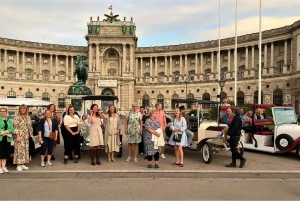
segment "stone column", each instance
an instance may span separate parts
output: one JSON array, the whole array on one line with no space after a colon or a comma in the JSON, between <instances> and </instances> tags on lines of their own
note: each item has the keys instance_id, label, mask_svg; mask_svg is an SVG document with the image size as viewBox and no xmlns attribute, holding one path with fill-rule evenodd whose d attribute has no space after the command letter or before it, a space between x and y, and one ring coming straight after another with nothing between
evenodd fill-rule
<instances>
[{"instance_id":1,"label":"stone column","mask_svg":"<svg viewBox=\"0 0 300 201\"><path fill-rule=\"evenodd\" d=\"M143 72L143 59L141 56L140 61L140 77L144 77Z\"/></svg>"},{"instance_id":2,"label":"stone column","mask_svg":"<svg viewBox=\"0 0 300 201\"><path fill-rule=\"evenodd\" d=\"M203 53L200 53L200 74L203 74Z\"/></svg>"},{"instance_id":3,"label":"stone column","mask_svg":"<svg viewBox=\"0 0 300 201\"><path fill-rule=\"evenodd\" d=\"M22 72L25 73L25 53L23 50L22 55Z\"/></svg>"},{"instance_id":4,"label":"stone column","mask_svg":"<svg viewBox=\"0 0 300 201\"><path fill-rule=\"evenodd\" d=\"M150 57L150 65L149 63L150 67L150 77L154 76L153 75L153 66L152 57Z\"/></svg>"},{"instance_id":5,"label":"stone column","mask_svg":"<svg viewBox=\"0 0 300 201\"><path fill-rule=\"evenodd\" d=\"M98 42L96 45L96 63L94 71L97 71L97 69L101 69L99 67L99 55L100 51L99 53L100 48L100 44ZM72 59L74 58L72 57L71 57Z\"/></svg>"},{"instance_id":6,"label":"stone column","mask_svg":"<svg viewBox=\"0 0 300 201\"><path fill-rule=\"evenodd\" d=\"M59 74L58 73L58 55L56 55L56 56L55 60L56 58L55 67L55 75Z\"/></svg>"},{"instance_id":7,"label":"stone column","mask_svg":"<svg viewBox=\"0 0 300 201\"><path fill-rule=\"evenodd\" d=\"M89 44L89 50L88 54L89 62L89 70L93 69L92 68L92 44Z\"/></svg>"},{"instance_id":8,"label":"stone column","mask_svg":"<svg viewBox=\"0 0 300 201\"><path fill-rule=\"evenodd\" d=\"M214 52L211 52L211 72L214 73L215 73L214 68L214 64L213 66L214 62Z\"/></svg>"},{"instance_id":9,"label":"stone column","mask_svg":"<svg viewBox=\"0 0 300 201\"><path fill-rule=\"evenodd\" d=\"M36 74L37 71L36 60L36 53L34 53L33 62L33 70Z\"/></svg>"},{"instance_id":10,"label":"stone column","mask_svg":"<svg viewBox=\"0 0 300 201\"><path fill-rule=\"evenodd\" d=\"M8 50L4 49L4 70L7 70L7 51Z\"/></svg>"},{"instance_id":11,"label":"stone column","mask_svg":"<svg viewBox=\"0 0 300 201\"><path fill-rule=\"evenodd\" d=\"M158 76L157 75L157 57L155 57L155 73L154 77Z\"/></svg>"},{"instance_id":12,"label":"stone column","mask_svg":"<svg viewBox=\"0 0 300 201\"><path fill-rule=\"evenodd\" d=\"M227 58L228 62L227 60L228 63L228 71L231 72L231 49L229 49L228 52L228 57L227 55L228 59Z\"/></svg>"},{"instance_id":13,"label":"stone column","mask_svg":"<svg viewBox=\"0 0 300 201\"><path fill-rule=\"evenodd\" d=\"M195 56L195 65L194 63L195 67L195 74L198 74L198 53L196 53Z\"/></svg>"},{"instance_id":14,"label":"stone column","mask_svg":"<svg viewBox=\"0 0 300 201\"><path fill-rule=\"evenodd\" d=\"M169 75L173 75L173 71L172 60L172 56L170 56L169 60L170 58L170 71Z\"/></svg>"},{"instance_id":15,"label":"stone column","mask_svg":"<svg viewBox=\"0 0 300 201\"><path fill-rule=\"evenodd\" d=\"M49 76L53 74L53 56L54 55L50 54L50 71Z\"/></svg>"},{"instance_id":16,"label":"stone column","mask_svg":"<svg viewBox=\"0 0 300 201\"><path fill-rule=\"evenodd\" d=\"M0 47L0 72L4 70L3 69L1 63L2 52L1 51L2 49ZM18 51L17 50L17 52L18 52Z\"/></svg>"},{"instance_id":17,"label":"stone column","mask_svg":"<svg viewBox=\"0 0 300 201\"><path fill-rule=\"evenodd\" d=\"M264 68L268 67L267 66L267 44L265 44L264 47Z\"/></svg>"},{"instance_id":18,"label":"stone column","mask_svg":"<svg viewBox=\"0 0 300 201\"><path fill-rule=\"evenodd\" d=\"M126 72L126 44L122 44L123 46L123 62L122 62L123 64L122 69L123 67L123 72Z\"/></svg>"},{"instance_id":19,"label":"stone column","mask_svg":"<svg viewBox=\"0 0 300 201\"><path fill-rule=\"evenodd\" d=\"M181 76L183 74L182 71L182 55L179 55L180 59L180 67L179 71L181 72L179 72Z\"/></svg>"},{"instance_id":20,"label":"stone column","mask_svg":"<svg viewBox=\"0 0 300 201\"><path fill-rule=\"evenodd\" d=\"M187 53L185 56L185 67L184 65L185 69L185 73L187 77L188 73L187 70L188 72L187 67Z\"/></svg>"},{"instance_id":21,"label":"stone column","mask_svg":"<svg viewBox=\"0 0 300 201\"><path fill-rule=\"evenodd\" d=\"M169 74L167 72L168 68L167 64L168 66L167 61L167 56L165 56L165 66L164 64L165 72L164 70L165 75Z\"/></svg>"},{"instance_id":22,"label":"stone column","mask_svg":"<svg viewBox=\"0 0 300 201\"><path fill-rule=\"evenodd\" d=\"M248 46L246 46L245 55L245 70L249 69L248 68Z\"/></svg>"},{"instance_id":23,"label":"stone column","mask_svg":"<svg viewBox=\"0 0 300 201\"><path fill-rule=\"evenodd\" d=\"M287 40L285 40L284 49L284 66L288 65L287 64Z\"/></svg>"},{"instance_id":24,"label":"stone column","mask_svg":"<svg viewBox=\"0 0 300 201\"><path fill-rule=\"evenodd\" d=\"M272 42L271 45L271 54L270 63L270 67L274 67L274 42Z\"/></svg>"},{"instance_id":25,"label":"stone column","mask_svg":"<svg viewBox=\"0 0 300 201\"><path fill-rule=\"evenodd\" d=\"M21 72L19 64L19 51L16 51L17 57L17 66L16 64L17 68L17 72ZM1 57L1 49L0 51L0 59Z\"/></svg>"},{"instance_id":26,"label":"stone column","mask_svg":"<svg viewBox=\"0 0 300 201\"><path fill-rule=\"evenodd\" d=\"M66 72L67 78L69 75L69 70L68 66L69 68L68 61L68 55L66 55L66 63L65 61Z\"/></svg>"},{"instance_id":27,"label":"stone column","mask_svg":"<svg viewBox=\"0 0 300 201\"><path fill-rule=\"evenodd\" d=\"M39 69L40 70L36 71L40 73L41 72L42 64L42 54L39 54Z\"/></svg>"},{"instance_id":28,"label":"stone column","mask_svg":"<svg viewBox=\"0 0 300 201\"><path fill-rule=\"evenodd\" d=\"M138 58L135 58L135 65L136 63L135 68L135 77L138 77Z\"/></svg>"},{"instance_id":29,"label":"stone column","mask_svg":"<svg viewBox=\"0 0 300 201\"><path fill-rule=\"evenodd\" d=\"M255 57L255 48L256 47L252 46L252 52L251 50L252 54L251 62L252 64L252 69L256 68L255 67L254 59Z\"/></svg>"},{"instance_id":30,"label":"stone column","mask_svg":"<svg viewBox=\"0 0 300 201\"><path fill-rule=\"evenodd\" d=\"M71 56L71 70L70 74L73 78L74 66L74 56ZM99 62L98 60L97 65L99 65L98 61Z\"/></svg>"},{"instance_id":31,"label":"stone column","mask_svg":"<svg viewBox=\"0 0 300 201\"><path fill-rule=\"evenodd\" d=\"M134 57L133 52L133 44L130 44L130 66L128 67L130 67L129 71L132 72L133 72L133 58L134 60L133 55Z\"/></svg>"}]
</instances>

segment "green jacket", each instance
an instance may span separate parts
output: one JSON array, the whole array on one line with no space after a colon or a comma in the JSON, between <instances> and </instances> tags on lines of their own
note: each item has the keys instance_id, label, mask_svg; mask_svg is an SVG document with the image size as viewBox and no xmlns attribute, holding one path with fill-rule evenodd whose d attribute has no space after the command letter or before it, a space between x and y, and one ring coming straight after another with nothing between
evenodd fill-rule
<instances>
[{"instance_id":1,"label":"green jacket","mask_svg":"<svg viewBox=\"0 0 300 201\"><path fill-rule=\"evenodd\" d=\"M13 128L13 123L11 119L9 118L6 119L7 121L8 126L7 131L10 133L8 134L12 134ZM4 131L4 127L5 125L3 120L1 116L0 117L0 131ZM11 142L11 138L8 138L7 136L7 142ZM0 135L0 141L2 141L3 137L4 136Z\"/></svg>"}]
</instances>

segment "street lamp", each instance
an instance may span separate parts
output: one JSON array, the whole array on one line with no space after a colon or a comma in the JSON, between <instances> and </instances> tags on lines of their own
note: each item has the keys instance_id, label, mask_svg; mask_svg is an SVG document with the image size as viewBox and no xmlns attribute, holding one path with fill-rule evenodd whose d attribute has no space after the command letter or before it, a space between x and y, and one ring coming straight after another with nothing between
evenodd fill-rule
<instances>
[{"instance_id":1,"label":"street lamp","mask_svg":"<svg viewBox=\"0 0 300 201\"><path fill-rule=\"evenodd\" d=\"M223 87L225 86L226 80L222 78L222 79L218 81L218 83L220 87L220 96L219 94L220 101L220 103L222 99L221 95L222 97Z\"/></svg>"}]
</instances>

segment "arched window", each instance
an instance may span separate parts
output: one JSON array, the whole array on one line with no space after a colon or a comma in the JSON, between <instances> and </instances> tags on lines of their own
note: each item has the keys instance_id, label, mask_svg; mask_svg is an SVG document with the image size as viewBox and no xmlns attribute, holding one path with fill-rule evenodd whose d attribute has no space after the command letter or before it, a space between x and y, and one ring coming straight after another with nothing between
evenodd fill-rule
<instances>
[{"instance_id":1,"label":"arched window","mask_svg":"<svg viewBox=\"0 0 300 201\"><path fill-rule=\"evenodd\" d=\"M64 108L65 106L66 99L66 95L62 93L61 92L58 96L58 108Z\"/></svg>"},{"instance_id":2,"label":"arched window","mask_svg":"<svg viewBox=\"0 0 300 201\"><path fill-rule=\"evenodd\" d=\"M7 94L7 98L16 98L16 93L13 91L9 91Z\"/></svg>"},{"instance_id":3,"label":"arched window","mask_svg":"<svg viewBox=\"0 0 300 201\"><path fill-rule=\"evenodd\" d=\"M145 94L144 95L142 99L142 106L150 106L150 99L149 95Z\"/></svg>"},{"instance_id":4,"label":"arched window","mask_svg":"<svg viewBox=\"0 0 300 201\"><path fill-rule=\"evenodd\" d=\"M243 105L244 103L244 92L240 91L238 92L237 93L237 105Z\"/></svg>"},{"instance_id":5,"label":"arched window","mask_svg":"<svg viewBox=\"0 0 300 201\"><path fill-rule=\"evenodd\" d=\"M174 109L175 109L176 105L174 102L175 99L179 99L179 95L177 94L173 94L171 100L171 108Z\"/></svg>"},{"instance_id":6,"label":"arched window","mask_svg":"<svg viewBox=\"0 0 300 201\"><path fill-rule=\"evenodd\" d=\"M27 93L26 91L25 98L33 98L33 93L29 91Z\"/></svg>"},{"instance_id":7,"label":"arched window","mask_svg":"<svg viewBox=\"0 0 300 201\"><path fill-rule=\"evenodd\" d=\"M258 92L257 90L254 94L254 99L253 103L256 104L258 103ZM263 92L261 92L261 104L263 104Z\"/></svg>"},{"instance_id":8,"label":"arched window","mask_svg":"<svg viewBox=\"0 0 300 201\"><path fill-rule=\"evenodd\" d=\"M273 104L279 105L279 106L283 105L283 91L280 89L276 89L273 94Z\"/></svg>"},{"instance_id":9,"label":"arched window","mask_svg":"<svg viewBox=\"0 0 300 201\"><path fill-rule=\"evenodd\" d=\"M210 100L210 94L206 92L206 93L203 94L202 99L203 100ZM203 108L208 108L211 106L208 104L203 104Z\"/></svg>"},{"instance_id":10,"label":"arched window","mask_svg":"<svg viewBox=\"0 0 300 201\"><path fill-rule=\"evenodd\" d=\"M190 93L187 95L187 99L195 99L194 94ZM190 108L191 107L191 103L188 103L187 106L187 108Z\"/></svg>"},{"instance_id":11,"label":"arched window","mask_svg":"<svg viewBox=\"0 0 300 201\"><path fill-rule=\"evenodd\" d=\"M157 103L161 103L163 109L164 107L164 96L161 94L160 93L157 97Z\"/></svg>"},{"instance_id":12,"label":"arched window","mask_svg":"<svg viewBox=\"0 0 300 201\"><path fill-rule=\"evenodd\" d=\"M42 100L50 102L50 94L46 92L45 91L42 95Z\"/></svg>"}]
</instances>

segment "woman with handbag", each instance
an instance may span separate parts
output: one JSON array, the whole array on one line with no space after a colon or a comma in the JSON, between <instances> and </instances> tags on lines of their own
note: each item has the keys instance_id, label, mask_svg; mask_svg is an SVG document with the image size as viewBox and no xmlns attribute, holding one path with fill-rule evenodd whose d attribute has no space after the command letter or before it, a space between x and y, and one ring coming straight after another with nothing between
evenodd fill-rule
<instances>
[{"instance_id":1,"label":"woman with handbag","mask_svg":"<svg viewBox=\"0 0 300 201\"><path fill-rule=\"evenodd\" d=\"M89 134L90 142L90 149L91 165L95 165L97 163L97 165L101 165L100 158L100 146L103 145L104 145L103 139L103 135L101 125L102 124L100 114L98 110L98 105L96 104L92 104L90 108L90 114L87 118L87 121L90 125L90 136ZM95 147L96 149L96 163L95 163L94 159L95 153Z\"/></svg>"},{"instance_id":2,"label":"woman with handbag","mask_svg":"<svg viewBox=\"0 0 300 201\"><path fill-rule=\"evenodd\" d=\"M80 120L79 116L75 114L75 109L73 106L69 106L67 113L64 118L64 125L67 132L65 136L65 143L64 164L67 164L68 160L68 158L72 153L74 149L74 162L77 163L78 163L78 157L80 153L80 137L79 133L80 129Z\"/></svg>"},{"instance_id":3,"label":"woman with handbag","mask_svg":"<svg viewBox=\"0 0 300 201\"><path fill-rule=\"evenodd\" d=\"M7 118L7 109L5 108L0 108L0 173L7 173L9 172L7 168L6 167L6 162L8 158L9 160L10 154L10 147L12 135L13 128L13 124L11 119L9 118Z\"/></svg>"},{"instance_id":4,"label":"woman with handbag","mask_svg":"<svg viewBox=\"0 0 300 201\"><path fill-rule=\"evenodd\" d=\"M121 129L120 119L118 114L116 114L116 110L114 106L110 104L109 108L108 113L104 121L105 125L105 138L106 152L108 155L108 162L115 162L114 155L115 152L119 152L120 139L119 136Z\"/></svg>"},{"instance_id":5,"label":"woman with handbag","mask_svg":"<svg viewBox=\"0 0 300 201\"><path fill-rule=\"evenodd\" d=\"M14 119L13 122L14 132L16 136L15 135L14 148L14 153L13 164L17 164L17 171L20 171L29 169L30 168L24 165L28 163L29 163L29 137L33 137L33 133L32 122L29 115L28 114L28 110L27 106L23 104L19 107L18 114Z\"/></svg>"},{"instance_id":6,"label":"woman with handbag","mask_svg":"<svg viewBox=\"0 0 300 201\"><path fill-rule=\"evenodd\" d=\"M60 121L60 117L59 117L56 112L56 108L54 104L49 104L51 105L48 105L47 109L50 110L51 114L51 117L55 119L56 119L57 124L59 124L61 120ZM52 153L51 160L55 160L55 156L54 156L56 145L60 144L60 137L59 132L58 130L58 134L53 147Z\"/></svg>"},{"instance_id":7,"label":"woman with handbag","mask_svg":"<svg viewBox=\"0 0 300 201\"><path fill-rule=\"evenodd\" d=\"M46 152L47 150L47 160L46 165L48 166L52 166L51 160L52 152L54 144L57 139L58 131L58 125L56 119L52 118L52 115L50 110L46 110L45 113L45 118L41 119L39 122L38 128L39 142L41 145L41 167L45 167L45 163L44 162Z\"/></svg>"},{"instance_id":8,"label":"woman with handbag","mask_svg":"<svg viewBox=\"0 0 300 201\"><path fill-rule=\"evenodd\" d=\"M174 146L175 151L176 161L173 165L178 165L179 167L183 167L183 156L184 156L182 147L184 147L188 146L187 137L185 131L187 128L187 124L185 119L182 115L179 109L180 108L175 108L173 122L172 126L169 128L172 130L172 134L169 140L169 144Z\"/></svg>"}]
</instances>

